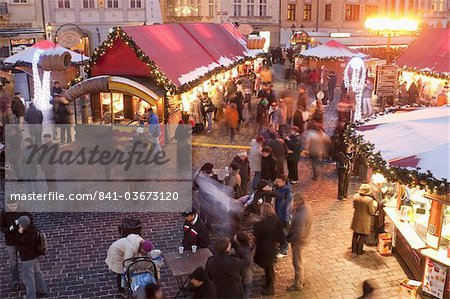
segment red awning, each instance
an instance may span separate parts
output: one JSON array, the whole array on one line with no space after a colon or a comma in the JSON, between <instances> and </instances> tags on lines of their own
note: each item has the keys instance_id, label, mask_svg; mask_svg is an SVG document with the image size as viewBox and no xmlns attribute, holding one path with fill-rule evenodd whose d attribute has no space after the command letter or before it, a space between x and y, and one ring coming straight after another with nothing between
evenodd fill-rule
<instances>
[{"instance_id":1,"label":"red awning","mask_svg":"<svg viewBox=\"0 0 450 299\"><path fill-rule=\"evenodd\" d=\"M412 42L408 48L404 52L396 61L396 64L402 67L416 68L417 70L428 69L433 72L442 73L450 73L450 57L449 53L450 47L450 29L434 29L430 28L423 31L414 42Z\"/></svg>"},{"instance_id":2,"label":"red awning","mask_svg":"<svg viewBox=\"0 0 450 299\"><path fill-rule=\"evenodd\" d=\"M142 52L151 59L162 72L175 86L179 87L196 79L221 66L228 66L243 58L255 57L258 51L246 49L246 39L236 29L232 29L230 24L196 23L189 24L169 24L145 26L130 26L122 29L135 43ZM120 39L115 41L114 46L107 50L105 54L98 59L92 69L91 75L110 75L149 76L143 69L147 68L146 64L130 56L134 55L133 51Z\"/></svg>"}]
</instances>

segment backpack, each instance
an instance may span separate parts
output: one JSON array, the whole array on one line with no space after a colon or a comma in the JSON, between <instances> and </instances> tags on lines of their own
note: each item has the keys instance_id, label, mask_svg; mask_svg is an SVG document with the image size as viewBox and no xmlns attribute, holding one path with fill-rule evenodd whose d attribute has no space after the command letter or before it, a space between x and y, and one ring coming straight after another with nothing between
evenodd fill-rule
<instances>
[{"instance_id":1,"label":"backpack","mask_svg":"<svg viewBox=\"0 0 450 299\"><path fill-rule=\"evenodd\" d=\"M37 251L39 255L46 255L48 250L47 245L47 239L45 233L44 234L41 230L37 230L36 239L37 243Z\"/></svg>"}]
</instances>

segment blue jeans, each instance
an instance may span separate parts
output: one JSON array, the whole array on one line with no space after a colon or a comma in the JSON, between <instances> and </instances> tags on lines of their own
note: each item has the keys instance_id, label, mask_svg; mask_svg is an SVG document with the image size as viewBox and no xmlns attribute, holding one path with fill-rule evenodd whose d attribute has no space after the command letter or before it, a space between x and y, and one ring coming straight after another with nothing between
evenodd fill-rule
<instances>
[{"instance_id":1,"label":"blue jeans","mask_svg":"<svg viewBox=\"0 0 450 299\"><path fill-rule=\"evenodd\" d=\"M18 251L16 246L12 246L6 245L7 253L8 251L8 256L12 278L13 285L20 282L20 277L18 265Z\"/></svg>"},{"instance_id":2,"label":"blue jeans","mask_svg":"<svg viewBox=\"0 0 450 299\"><path fill-rule=\"evenodd\" d=\"M26 287L26 296L23 298L36 298L36 292L43 294L47 293L47 288L40 267L40 257L34 258L36 259L21 262L22 269L22 273L23 281Z\"/></svg>"},{"instance_id":3,"label":"blue jeans","mask_svg":"<svg viewBox=\"0 0 450 299\"><path fill-rule=\"evenodd\" d=\"M212 131L212 112L209 112L205 115L207 116L208 128L207 130L210 131Z\"/></svg>"},{"instance_id":4,"label":"blue jeans","mask_svg":"<svg viewBox=\"0 0 450 299\"><path fill-rule=\"evenodd\" d=\"M253 179L252 188L253 190L251 191L256 191L257 186L261 179L261 171L255 171Z\"/></svg>"}]
</instances>

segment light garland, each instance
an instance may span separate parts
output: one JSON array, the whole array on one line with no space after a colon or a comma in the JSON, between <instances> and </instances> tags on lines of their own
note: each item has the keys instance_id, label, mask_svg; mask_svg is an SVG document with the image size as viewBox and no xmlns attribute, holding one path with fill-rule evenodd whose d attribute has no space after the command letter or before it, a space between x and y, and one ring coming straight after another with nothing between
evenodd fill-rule
<instances>
[{"instance_id":1,"label":"light garland","mask_svg":"<svg viewBox=\"0 0 450 299\"><path fill-rule=\"evenodd\" d=\"M450 72L442 73L430 71L421 70L416 68L403 66L402 69L402 71L411 72L421 75L435 78L439 79L450 80Z\"/></svg>"},{"instance_id":2,"label":"light garland","mask_svg":"<svg viewBox=\"0 0 450 299\"><path fill-rule=\"evenodd\" d=\"M50 87L50 71L43 71L43 77L41 82L38 66L41 54L45 52L40 49L35 51L32 62L32 66L34 89L34 104L38 110L46 110L50 108L49 102L51 98Z\"/></svg>"},{"instance_id":3,"label":"light garland","mask_svg":"<svg viewBox=\"0 0 450 299\"><path fill-rule=\"evenodd\" d=\"M346 67L344 71L344 83L346 88L355 92L355 99L356 103L355 112L355 121L361 120L362 116L362 96L365 84L366 72L364 62L361 58L357 57L353 57L349 62ZM349 77L351 71L351 81Z\"/></svg>"}]
</instances>

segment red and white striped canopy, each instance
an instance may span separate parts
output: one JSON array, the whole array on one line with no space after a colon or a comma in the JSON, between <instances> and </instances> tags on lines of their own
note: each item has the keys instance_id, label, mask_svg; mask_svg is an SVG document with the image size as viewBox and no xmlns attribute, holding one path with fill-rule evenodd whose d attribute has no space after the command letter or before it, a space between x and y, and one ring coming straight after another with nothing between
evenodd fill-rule
<instances>
[{"instance_id":1,"label":"red and white striped canopy","mask_svg":"<svg viewBox=\"0 0 450 299\"><path fill-rule=\"evenodd\" d=\"M387 114L370 121L363 125L356 128L357 132L363 137L364 141L372 143L375 147L374 152L380 151L381 155L390 165L410 169L420 168L419 172L425 172L429 169L436 179L450 179L450 106L426 108L411 111L407 109L400 110L395 113Z\"/></svg>"}]
</instances>

